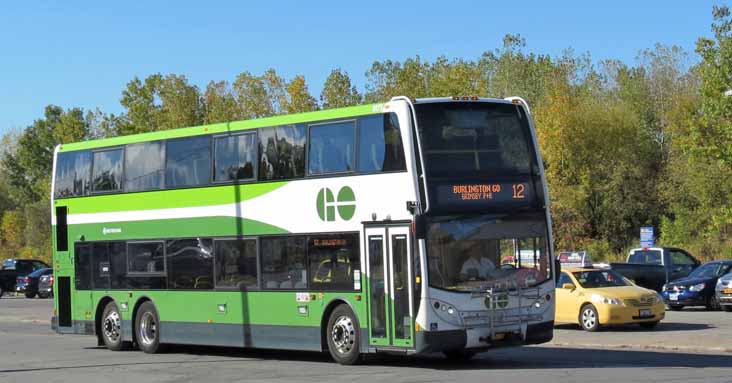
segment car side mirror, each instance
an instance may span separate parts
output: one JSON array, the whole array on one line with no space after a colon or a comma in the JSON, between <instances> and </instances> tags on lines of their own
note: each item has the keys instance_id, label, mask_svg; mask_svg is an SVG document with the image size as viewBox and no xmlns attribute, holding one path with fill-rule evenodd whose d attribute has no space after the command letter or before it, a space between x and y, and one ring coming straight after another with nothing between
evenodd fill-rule
<instances>
[{"instance_id":1,"label":"car side mirror","mask_svg":"<svg viewBox=\"0 0 732 383\"><path fill-rule=\"evenodd\" d=\"M562 285L562 289L574 290L575 288L575 286L573 284L569 283L565 283Z\"/></svg>"}]
</instances>

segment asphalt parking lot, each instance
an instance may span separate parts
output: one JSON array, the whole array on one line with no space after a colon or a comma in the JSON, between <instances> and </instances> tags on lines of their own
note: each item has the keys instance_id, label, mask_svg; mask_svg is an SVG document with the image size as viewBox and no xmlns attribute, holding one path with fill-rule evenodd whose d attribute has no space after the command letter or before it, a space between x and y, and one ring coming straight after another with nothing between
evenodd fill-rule
<instances>
[{"instance_id":1,"label":"asphalt parking lot","mask_svg":"<svg viewBox=\"0 0 732 383\"><path fill-rule=\"evenodd\" d=\"M0 301L0 382L97 382L101 381L148 382L279 381L283 382L356 380L361 381L476 381L488 379L509 382L539 381L544 382L645 382L679 380L686 381L732 381L732 314L721 312L688 311L668 313L667 319L655 330L649 331L630 326L609 329L596 333L586 333L573 326L561 326L556 330L554 343L548 345L490 351L467 363L451 363L436 355L406 358L390 357L371 358L364 365L346 367L335 364L325 354L201 347L174 347L164 354L148 355L137 351L113 352L96 346L95 339L87 336L57 335L50 330L49 319L52 301L46 300L3 297Z\"/></svg>"}]
</instances>

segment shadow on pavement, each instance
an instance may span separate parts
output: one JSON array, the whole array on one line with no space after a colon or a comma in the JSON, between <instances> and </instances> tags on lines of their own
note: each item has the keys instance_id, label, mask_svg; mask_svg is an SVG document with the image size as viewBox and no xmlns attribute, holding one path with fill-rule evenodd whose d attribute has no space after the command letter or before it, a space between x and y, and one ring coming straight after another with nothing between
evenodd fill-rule
<instances>
[{"instance_id":1,"label":"shadow on pavement","mask_svg":"<svg viewBox=\"0 0 732 383\"><path fill-rule=\"evenodd\" d=\"M659 332L684 331L691 331L711 329L716 328L716 326L700 323L664 323L662 322L653 329L647 329L635 324L621 325L602 327L599 332ZM584 331L579 325L573 324L563 324L555 326L555 329L566 330Z\"/></svg>"},{"instance_id":2,"label":"shadow on pavement","mask_svg":"<svg viewBox=\"0 0 732 383\"><path fill-rule=\"evenodd\" d=\"M700 354L675 352L615 350L606 350L581 348L523 347L524 348L499 349L480 354L470 361L460 362L450 361L438 354L418 356L380 355L368 355L361 365L369 365L431 369L440 370L462 370L541 369L594 368L630 368L669 367L702 368L732 368L732 354ZM180 346L169 347L168 352L210 356L221 356L237 358L250 358L271 361L291 361L321 363L334 363L328 353L261 350L248 350L231 348Z\"/></svg>"},{"instance_id":3,"label":"shadow on pavement","mask_svg":"<svg viewBox=\"0 0 732 383\"><path fill-rule=\"evenodd\" d=\"M180 354L226 358L221 359L193 361L163 360L155 360L153 355L147 356L145 361L110 363L52 367L24 368L0 370L0 374L53 370L69 370L90 368L193 363L205 367L228 363L241 363L245 358L247 362L254 363L258 361L277 362L293 361L317 364L328 364L330 368L343 369L344 373L352 369L373 366L453 371L464 370L560 370L598 368L730 368L732 364L732 354L699 354L672 352L613 350L540 347L530 347L507 349L501 349L480 354L472 360L464 362L449 361L438 354L414 357L407 357L392 355L375 356L369 355L361 366L349 367L336 365L327 353L209 347L177 346L170 346L166 354L171 357ZM284 363L281 368L288 368Z\"/></svg>"}]
</instances>

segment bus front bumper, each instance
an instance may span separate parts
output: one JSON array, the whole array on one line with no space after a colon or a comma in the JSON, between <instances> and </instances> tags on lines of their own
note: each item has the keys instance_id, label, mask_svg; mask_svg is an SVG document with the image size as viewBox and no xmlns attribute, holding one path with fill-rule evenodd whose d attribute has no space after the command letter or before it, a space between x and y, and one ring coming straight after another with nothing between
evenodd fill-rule
<instances>
[{"instance_id":1,"label":"bus front bumper","mask_svg":"<svg viewBox=\"0 0 732 383\"><path fill-rule=\"evenodd\" d=\"M494 348L546 343L553 339L554 321L548 321L539 323L527 324L525 336L515 332L496 333L491 340L489 329L483 327L479 328L470 328L462 330L434 331L424 331L416 333L417 353L427 353L453 350L472 349L480 350Z\"/></svg>"}]
</instances>

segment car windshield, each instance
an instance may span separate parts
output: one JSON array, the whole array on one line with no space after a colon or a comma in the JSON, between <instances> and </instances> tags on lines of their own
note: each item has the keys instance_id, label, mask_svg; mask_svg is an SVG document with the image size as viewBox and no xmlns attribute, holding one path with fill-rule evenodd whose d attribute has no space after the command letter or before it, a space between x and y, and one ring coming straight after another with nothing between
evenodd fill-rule
<instances>
[{"instance_id":1,"label":"car windshield","mask_svg":"<svg viewBox=\"0 0 732 383\"><path fill-rule=\"evenodd\" d=\"M551 274L547 242L547 230L544 217L540 212L518 216L458 216L431 218L427 230L427 249L429 268L429 282L431 286L456 291L471 291L493 287L505 288L534 286L549 279Z\"/></svg>"},{"instance_id":2,"label":"car windshield","mask_svg":"<svg viewBox=\"0 0 732 383\"><path fill-rule=\"evenodd\" d=\"M724 274L727 270L728 266L723 264L717 263L709 263L699 267L689 274L689 278L699 279L702 278L712 278L720 276Z\"/></svg>"},{"instance_id":3,"label":"car windshield","mask_svg":"<svg viewBox=\"0 0 732 383\"><path fill-rule=\"evenodd\" d=\"M614 287L627 286L629 285L622 276L611 270L592 270L590 271L583 271L573 272L574 276L582 288L597 288Z\"/></svg>"},{"instance_id":4,"label":"car windshield","mask_svg":"<svg viewBox=\"0 0 732 383\"><path fill-rule=\"evenodd\" d=\"M655 250L639 250L632 253L629 258L628 262L631 263L645 264L649 264L662 265L662 255L661 251Z\"/></svg>"}]
</instances>

